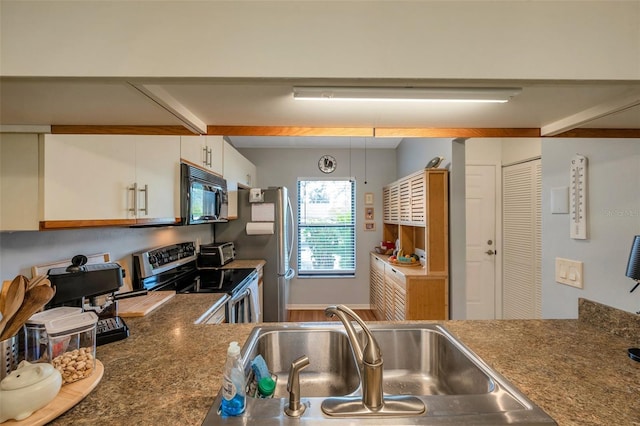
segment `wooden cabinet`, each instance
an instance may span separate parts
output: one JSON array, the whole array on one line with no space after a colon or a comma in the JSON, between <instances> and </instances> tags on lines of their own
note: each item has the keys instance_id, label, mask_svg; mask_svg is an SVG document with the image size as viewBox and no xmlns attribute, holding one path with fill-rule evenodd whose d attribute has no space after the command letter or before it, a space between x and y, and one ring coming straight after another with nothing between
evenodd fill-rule
<instances>
[{"instance_id":1,"label":"wooden cabinet","mask_svg":"<svg viewBox=\"0 0 640 426\"><path fill-rule=\"evenodd\" d=\"M180 141L180 154L181 160L206 170L219 176L223 176L224 141L222 136L181 136Z\"/></svg>"},{"instance_id":2,"label":"wooden cabinet","mask_svg":"<svg viewBox=\"0 0 640 426\"><path fill-rule=\"evenodd\" d=\"M370 305L377 319L383 319L385 310L385 300L384 277L384 262L379 258L372 254L371 253L370 260Z\"/></svg>"},{"instance_id":3,"label":"wooden cabinet","mask_svg":"<svg viewBox=\"0 0 640 426\"><path fill-rule=\"evenodd\" d=\"M42 188L40 193L42 209L40 228L45 229L92 226L163 224L175 223L179 218L180 136L60 135L42 135L40 143Z\"/></svg>"},{"instance_id":4,"label":"wooden cabinet","mask_svg":"<svg viewBox=\"0 0 640 426\"><path fill-rule=\"evenodd\" d=\"M39 217L38 200L39 195L38 148L38 136L34 134L0 134L0 192L2 199L0 206L0 231L39 230Z\"/></svg>"},{"instance_id":5,"label":"wooden cabinet","mask_svg":"<svg viewBox=\"0 0 640 426\"><path fill-rule=\"evenodd\" d=\"M422 269L407 267L397 267L386 262L387 256L371 253L370 262L370 282L371 308L378 320L396 321L407 320L448 320L448 277L428 277Z\"/></svg>"},{"instance_id":6,"label":"wooden cabinet","mask_svg":"<svg viewBox=\"0 0 640 426\"><path fill-rule=\"evenodd\" d=\"M387 262L388 256L371 254L370 288L372 308L379 320L414 320L423 319L446 320L449 315L448 276L448 171L443 169L435 169L416 172L388 185L383 188L383 240L394 241L399 240L400 246L406 254L413 253L424 253L424 268L395 266ZM382 287L379 282L382 269Z\"/></svg>"},{"instance_id":7,"label":"wooden cabinet","mask_svg":"<svg viewBox=\"0 0 640 426\"><path fill-rule=\"evenodd\" d=\"M385 265L385 295L388 299L385 304L387 312L385 314L387 320L403 320L407 319L406 304L406 284L405 277L390 265Z\"/></svg>"},{"instance_id":8,"label":"wooden cabinet","mask_svg":"<svg viewBox=\"0 0 640 426\"><path fill-rule=\"evenodd\" d=\"M228 195L228 216L231 220L237 218L237 207L238 187L249 188L257 185L256 166L243 156L228 142L224 140L224 147L223 178L227 181Z\"/></svg>"},{"instance_id":9,"label":"wooden cabinet","mask_svg":"<svg viewBox=\"0 0 640 426\"><path fill-rule=\"evenodd\" d=\"M384 223L394 224L398 224L400 219L399 206L399 187L396 183L383 188L383 219Z\"/></svg>"},{"instance_id":10,"label":"wooden cabinet","mask_svg":"<svg viewBox=\"0 0 640 426\"><path fill-rule=\"evenodd\" d=\"M448 275L448 171L443 169L419 171L386 186L383 190L383 240L390 241L400 240L400 246L406 254L424 250L427 274ZM394 220L393 211L398 211L398 221ZM397 192L397 197L393 196Z\"/></svg>"}]
</instances>

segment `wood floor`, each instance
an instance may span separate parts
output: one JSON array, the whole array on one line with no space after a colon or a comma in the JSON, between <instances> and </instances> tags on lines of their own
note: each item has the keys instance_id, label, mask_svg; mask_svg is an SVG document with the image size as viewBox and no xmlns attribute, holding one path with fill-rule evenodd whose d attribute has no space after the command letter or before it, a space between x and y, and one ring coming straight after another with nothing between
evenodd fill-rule
<instances>
[{"instance_id":1,"label":"wood floor","mask_svg":"<svg viewBox=\"0 0 640 426\"><path fill-rule=\"evenodd\" d=\"M339 321L334 317L330 318L326 317L323 310L289 310L289 321L294 322L316 322L335 321ZM353 311L364 321L377 321L372 310L359 310L357 309Z\"/></svg>"}]
</instances>

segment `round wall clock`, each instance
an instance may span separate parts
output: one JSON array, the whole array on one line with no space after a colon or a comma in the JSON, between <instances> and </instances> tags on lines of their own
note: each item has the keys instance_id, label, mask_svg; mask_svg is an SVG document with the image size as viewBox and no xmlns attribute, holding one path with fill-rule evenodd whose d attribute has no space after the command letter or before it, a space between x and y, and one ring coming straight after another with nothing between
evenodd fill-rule
<instances>
[{"instance_id":1,"label":"round wall clock","mask_svg":"<svg viewBox=\"0 0 640 426\"><path fill-rule=\"evenodd\" d=\"M319 159L318 164L320 171L327 174L334 172L336 170L337 164L336 159L332 156L328 155L324 155Z\"/></svg>"}]
</instances>

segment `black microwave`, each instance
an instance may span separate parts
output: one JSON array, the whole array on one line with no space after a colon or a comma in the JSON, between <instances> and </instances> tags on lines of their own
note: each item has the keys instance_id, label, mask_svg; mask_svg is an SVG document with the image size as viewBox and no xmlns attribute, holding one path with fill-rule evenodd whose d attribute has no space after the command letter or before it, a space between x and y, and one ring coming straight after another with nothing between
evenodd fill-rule
<instances>
[{"instance_id":1,"label":"black microwave","mask_svg":"<svg viewBox=\"0 0 640 426\"><path fill-rule=\"evenodd\" d=\"M220 222L226 222L228 217L228 197L226 180L199 168L190 165L185 163L181 163L181 214L182 224L187 225Z\"/></svg>"}]
</instances>

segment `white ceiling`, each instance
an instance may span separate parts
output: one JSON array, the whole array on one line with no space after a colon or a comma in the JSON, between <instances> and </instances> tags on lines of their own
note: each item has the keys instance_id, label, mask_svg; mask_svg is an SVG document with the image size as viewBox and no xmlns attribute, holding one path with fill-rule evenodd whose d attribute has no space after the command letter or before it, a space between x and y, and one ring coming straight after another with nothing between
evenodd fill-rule
<instances>
[{"instance_id":1,"label":"white ceiling","mask_svg":"<svg viewBox=\"0 0 640 426\"><path fill-rule=\"evenodd\" d=\"M640 82L449 81L383 81L353 81L339 80L307 81L274 79L230 80L214 79L162 80L2 78L0 82L0 125L181 125L181 120L137 90L129 83L158 85L175 102L206 125L336 127L493 128L542 128L569 118L570 127L640 129ZM523 87L522 93L505 104L382 103L340 102L336 104L328 102L295 101L292 96L292 86L305 85L378 85ZM366 140L359 138L255 137L231 137L237 147L269 146L290 147L363 147ZM395 147L400 139L376 140L377 147ZM621 105L633 105L621 112Z\"/></svg>"}]
</instances>

